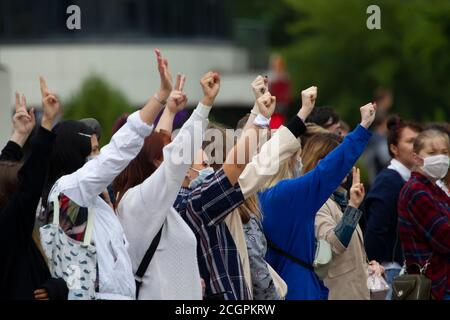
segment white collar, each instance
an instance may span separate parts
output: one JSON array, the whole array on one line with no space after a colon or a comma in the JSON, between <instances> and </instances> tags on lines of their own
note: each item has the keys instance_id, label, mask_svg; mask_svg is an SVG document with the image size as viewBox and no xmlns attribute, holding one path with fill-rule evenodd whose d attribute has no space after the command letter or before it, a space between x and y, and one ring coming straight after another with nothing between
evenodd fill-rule
<instances>
[{"instance_id":1,"label":"white collar","mask_svg":"<svg viewBox=\"0 0 450 320\"><path fill-rule=\"evenodd\" d=\"M448 196L450 197L450 191L447 187L443 180L438 180L436 183L447 195Z\"/></svg>"},{"instance_id":2,"label":"white collar","mask_svg":"<svg viewBox=\"0 0 450 320\"><path fill-rule=\"evenodd\" d=\"M404 181L408 181L411 175L411 170L410 170L403 164L399 161L394 158L391 161L389 166L387 167L390 169L394 170L399 173L402 178Z\"/></svg>"}]
</instances>

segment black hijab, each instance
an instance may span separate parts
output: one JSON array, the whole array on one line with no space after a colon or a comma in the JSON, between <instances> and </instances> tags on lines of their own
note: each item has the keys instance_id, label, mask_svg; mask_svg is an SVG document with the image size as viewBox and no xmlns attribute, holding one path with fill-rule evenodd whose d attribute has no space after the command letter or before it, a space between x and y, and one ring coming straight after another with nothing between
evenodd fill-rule
<instances>
[{"instance_id":1,"label":"black hijab","mask_svg":"<svg viewBox=\"0 0 450 320\"><path fill-rule=\"evenodd\" d=\"M72 173L81 168L86 162L86 158L91 152L91 140L90 136L95 132L80 121L68 120L57 124L52 130L56 135L52 153L50 159L49 170L43 192L42 201L43 206L47 208L47 199L50 191L55 182L61 177Z\"/></svg>"}]
</instances>

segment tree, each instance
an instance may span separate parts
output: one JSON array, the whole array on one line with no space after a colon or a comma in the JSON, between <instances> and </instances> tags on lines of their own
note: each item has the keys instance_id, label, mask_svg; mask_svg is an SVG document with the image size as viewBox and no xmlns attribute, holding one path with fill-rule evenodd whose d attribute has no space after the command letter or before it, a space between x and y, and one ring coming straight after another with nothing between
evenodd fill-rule
<instances>
[{"instance_id":1,"label":"tree","mask_svg":"<svg viewBox=\"0 0 450 320\"><path fill-rule=\"evenodd\" d=\"M358 107L371 100L374 89L379 86L390 87L394 93L394 106L392 111L405 117L421 121L448 121L450 110L450 42L450 2L446 0L407 0L386 0L377 2L381 10L381 30L368 30L365 23L369 16L365 9L375 1L361 0L332 1L328 0L283 0L283 5L290 11L297 15L297 19L286 27L293 42L280 49L287 59L290 72L295 84L295 88L303 88L313 84L319 87L318 104L334 105L345 119L356 122L359 116Z\"/></svg>"},{"instance_id":2,"label":"tree","mask_svg":"<svg viewBox=\"0 0 450 320\"><path fill-rule=\"evenodd\" d=\"M131 113L133 110L126 98L122 93L115 89L98 75L92 75L85 80L78 92L64 105L66 106L64 116L65 119L79 119L92 117L98 120L102 126L102 135L100 144L104 145L108 143L112 135L111 129L115 121L122 113L126 112Z\"/></svg>"}]
</instances>

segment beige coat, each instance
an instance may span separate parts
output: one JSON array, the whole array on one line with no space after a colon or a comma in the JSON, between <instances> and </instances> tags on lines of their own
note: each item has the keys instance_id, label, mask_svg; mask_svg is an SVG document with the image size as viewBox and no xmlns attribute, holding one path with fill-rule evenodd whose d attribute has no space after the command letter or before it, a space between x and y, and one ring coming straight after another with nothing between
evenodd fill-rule
<instances>
[{"instance_id":1,"label":"beige coat","mask_svg":"<svg viewBox=\"0 0 450 320\"><path fill-rule=\"evenodd\" d=\"M263 145L260 152L252 158L252 161L248 164L239 178L239 184L244 197L247 198L255 194L278 170L279 164L293 155L300 147L300 143L296 137L292 134L288 128L281 126L272 137L272 138ZM238 211L236 210L225 219L225 221L236 244L241 260L245 278L248 288L252 288L249 259L241 218ZM285 282L268 263L268 267L278 293L281 297L285 297L288 289Z\"/></svg>"},{"instance_id":2,"label":"beige coat","mask_svg":"<svg viewBox=\"0 0 450 320\"><path fill-rule=\"evenodd\" d=\"M334 230L336 226L341 219L343 214L337 203L329 198L316 215L315 224L315 233L317 239L325 239L330 243L333 253L333 258L327 276L324 280L325 285L329 290L329 300L370 300L370 293L367 285L368 271L368 262L364 247L362 231L358 225L347 248L344 247L335 235Z\"/></svg>"}]
</instances>

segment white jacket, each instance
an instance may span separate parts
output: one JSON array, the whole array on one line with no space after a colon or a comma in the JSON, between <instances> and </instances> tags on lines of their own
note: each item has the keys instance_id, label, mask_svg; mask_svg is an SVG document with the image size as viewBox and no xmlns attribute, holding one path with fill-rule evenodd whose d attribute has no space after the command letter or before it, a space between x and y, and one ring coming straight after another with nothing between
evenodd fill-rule
<instances>
[{"instance_id":1,"label":"white jacket","mask_svg":"<svg viewBox=\"0 0 450 320\"><path fill-rule=\"evenodd\" d=\"M132 262L133 272L136 272L150 244L164 223L164 226L160 242L154 255L144 275L139 295L140 300L156 299L175 300L197 300L202 299L202 291L197 256L197 243L195 235L176 210L172 207L175 201L187 171L193 161L195 152L201 148L204 132L208 123L207 117L211 108L199 104L173 141L163 149L164 160L155 172L142 183L128 190L123 196L117 208L117 213L130 243L128 250ZM183 154L183 163L175 156Z\"/></svg>"},{"instance_id":2,"label":"white jacket","mask_svg":"<svg viewBox=\"0 0 450 320\"><path fill-rule=\"evenodd\" d=\"M95 211L95 218L92 239L97 251L99 278L99 292L96 299L135 299L135 282L127 249L128 244L120 222L113 210L99 196L115 178L119 174L123 171L131 160L136 157L143 145L144 138L150 134L153 128L142 121L138 111L128 117L127 123L113 136L109 144L103 147L98 157L88 162L81 168L72 174L61 177L58 181L58 189L78 205L84 207L92 207Z\"/></svg>"}]
</instances>

